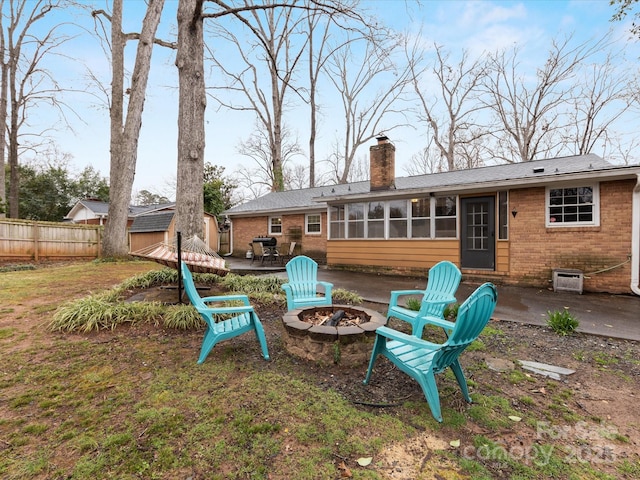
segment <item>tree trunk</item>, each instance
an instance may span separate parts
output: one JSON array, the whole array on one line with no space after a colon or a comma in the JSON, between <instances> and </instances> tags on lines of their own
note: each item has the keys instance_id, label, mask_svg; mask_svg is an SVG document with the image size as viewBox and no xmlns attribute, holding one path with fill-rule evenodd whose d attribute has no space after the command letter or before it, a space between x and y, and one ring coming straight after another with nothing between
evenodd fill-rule
<instances>
[{"instance_id":1,"label":"tree trunk","mask_svg":"<svg viewBox=\"0 0 640 480\"><path fill-rule=\"evenodd\" d=\"M179 77L178 149L176 207L176 228L186 239L196 235L203 239L204 200L203 195L205 134L204 130L206 101L204 77L204 47L202 10L203 0L180 0L177 13L178 29L178 48L176 61Z\"/></svg>"},{"instance_id":2,"label":"tree trunk","mask_svg":"<svg viewBox=\"0 0 640 480\"><path fill-rule=\"evenodd\" d=\"M125 256L128 252L127 225L137 158L137 149L146 89L150 68L153 42L164 4L164 0L150 0L144 20L138 46L131 84L126 120L123 126L124 70L124 51L126 36L122 32L122 0L114 0L112 20L112 63L113 67L112 94L112 102L110 114L111 126L110 203L103 245L103 255L107 257Z\"/></svg>"},{"instance_id":3,"label":"tree trunk","mask_svg":"<svg viewBox=\"0 0 640 480\"><path fill-rule=\"evenodd\" d=\"M10 169L9 202L9 218L19 218L19 175L18 152L18 115L19 109L16 85L17 66L18 62L14 49L10 49L9 67L9 83L11 107L9 123L8 140L8 162Z\"/></svg>"},{"instance_id":4,"label":"tree trunk","mask_svg":"<svg viewBox=\"0 0 640 480\"><path fill-rule=\"evenodd\" d=\"M0 29L0 50L2 57L0 67L1 71L0 84L0 116L3 120L1 125L6 125L8 113L7 109L8 101L7 93L8 81L8 74L9 68L8 61L5 57L4 25ZM2 128L0 132L0 218L5 218L7 202L6 191L5 161L6 143L6 129ZM2 19L0 19L0 25L2 25Z\"/></svg>"}]
</instances>

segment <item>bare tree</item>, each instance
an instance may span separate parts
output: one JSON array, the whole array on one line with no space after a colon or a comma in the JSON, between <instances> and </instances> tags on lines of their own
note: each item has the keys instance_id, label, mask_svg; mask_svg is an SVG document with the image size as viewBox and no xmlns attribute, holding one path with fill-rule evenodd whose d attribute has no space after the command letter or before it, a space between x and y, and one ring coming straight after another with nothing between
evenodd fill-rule
<instances>
[{"instance_id":1,"label":"bare tree","mask_svg":"<svg viewBox=\"0 0 640 480\"><path fill-rule=\"evenodd\" d=\"M583 77L576 82L576 94L569 106L568 116L569 120L565 136L565 144L573 154L583 155L590 153L601 143L604 151L610 142L610 136L614 135L613 126L630 108L637 91L633 86L631 75L626 71L621 71L615 60L617 56L609 53L604 61L591 64L585 69Z\"/></svg>"},{"instance_id":2,"label":"bare tree","mask_svg":"<svg viewBox=\"0 0 640 480\"><path fill-rule=\"evenodd\" d=\"M232 180L238 187L234 193L233 204L238 204L261 197L271 191L270 185L260 181L256 181L256 168L250 168L243 166L241 166L235 170L232 176Z\"/></svg>"},{"instance_id":3,"label":"bare tree","mask_svg":"<svg viewBox=\"0 0 640 480\"><path fill-rule=\"evenodd\" d=\"M320 111L320 106L317 99L318 85L327 62L333 53L355 39L347 37L344 44L338 43L332 46L329 42L334 25L343 31L352 30L343 25L337 25L343 19L349 20L349 15L345 16L314 10L306 16L307 24L306 32L308 37L307 56L309 84L308 91L308 98L310 126L309 137L309 187L313 188L316 184L316 150L315 146L318 132L318 118ZM363 37L375 38L375 34L369 31L362 33ZM375 28L374 22L368 20L365 24L367 29ZM351 8L355 7L354 3Z\"/></svg>"},{"instance_id":4,"label":"bare tree","mask_svg":"<svg viewBox=\"0 0 640 480\"><path fill-rule=\"evenodd\" d=\"M410 176L431 174L446 171L446 164L441 153L434 144L434 137L427 126L426 138L428 143L419 153L412 155L409 163L404 168L405 172Z\"/></svg>"},{"instance_id":5,"label":"bare tree","mask_svg":"<svg viewBox=\"0 0 640 480\"><path fill-rule=\"evenodd\" d=\"M124 33L122 29L123 7L123 0L114 0L111 15L102 10L92 12L95 19L106 18L111 24L111 52L112 74L110 116L110 189L109 220L106 225L103 246L103 254L108 257L124 256L128 252L126 231L137 158L137 150L143 110L154 42L158 42L155 38L165 0L149 0L140 33ZM125 75L124 48L128 40L138 40L136 56L130 85L125 92L124 83ZM125 93L129 96L125 115Z\"/></svg>"},{"instance_id":6,"label":"bare tree","mask_svg":"<svg viewBox=\"0 0 640 480\"><path fill-rule=\"evenodd\" d=\"M179 127L178 158L177 225L184 235L189 236L201 231L203 210L200 206L203 181L201 173L204 162L204 111L206 106L204 76L204 50L202 29L204 19L217 19L230 14L251 30L252 26L244 14L263 10L297 8L305 10L316 9L326 12L344 12L348 11L340 1L325 1L315 0L309 5L288 1L255 4L251 2L245 2L240 5L228 4L220 0L211 0L207 5L213 7L211 11L203 11L205 0L180 0L178 8L178 54L176 62L179 72L180 84L178 129ZM280 160L275 157L274 172L282 171ZM266 29L263 33L258 32L257 38L270 38L270 34L264 35L271 30ZM274 142L281 133L269 129L269 136L273 133ZM287 75L287 71L278 71L275 76ZM279 40L274 38L274 48ZM261 103L267 104L264 98Z\"/></svg>"},{"instance_id":7,"label":"bare tree","mask_svg":"<svg viewBox=\"0 0 640 480\"><path fill-rule=\"evenodd\" d=\"M392 60L394 55L401 44L401 39L387 34L387 42L373 42L367 39L347 44L342 48L334 52L326 66L326 73L340 95L344 113L344 136L341 152L328 160L336 172L337 182L342 184L348 182L351 166L355 159L358 148L383 131L388 133L404 124L390 119L391 115L404 119L403 112L398 103L402 98L407 86L411 82L410 68L399 69ZM339 164L341 169L335 170Z\"/></svg>"},{"instance_id":8,"label":"bare tree","mask_svg":"<svg viewBox=\"0 0 640 480\"><path fill-rule=\"evenodd\" d=\"M7 201L5 187L5 146L8 147L6 156L10 170L9 195L9 217L19 217L19 153L26 148L38 148L33 143L20 141L24 128L30 126L30 108L51 107L58 110L64 120L63 110L67 108L58 97L62 90L51 73L45 66L45 60L56 54L69 37L57 34L62 24L54 24L50 27L38 28L57 11L67 6L63 0L0 0L0 70L0 114L4 120L0 141L0 204L6 205ZM38 132L38 143L42 143L43 132Z\"/></svg>"},{"instance_id":9,"label":"bare tree","mask_svg":"<svg viewBox=\"0 0 640 480\"><path fill-rule=\"evenodd\" d=\"M586 42L573 47L570 36L561 41L554 40L544 66L538 68L533 82L529 81L531 77L519 72L519 50L516 46L511 52L501 52L491 56L491 74L487 76L485 85L488 96L486 105L493 111L497 124L495 136L496 145L493 149L492 156L508 163L525 162L544 156L555 156L563 147L563 138L561 133L566 124L566 118L562 116L568 100L574 97L575 81L577 70L584 60L606 47L607 37L595 42Z\"/></svg>"},{"instance_id":10,"label":"bare tree","mask_svg":"<svg viewBox=\"0 0 640 480\"><path fill-rule=\"evenodd\" d=\"M348 183L367 180L369 179L369 167L366 156L355 156L355 149L348 170L345 169L345 160L344 139L338 138L332 143L332 151L325 161L329 166L329 170L325 176L323 184L327 185L331 185L339 183ZM346 172L346 178L344 182L340 182L340 180Z\"/></svg>"},{"instance_id":11,"label":"bare tree","mask_svg":"<svg viewBox=\"0 0 640 480\"><path fill-rule=\"evenodd\" d=\"M324 55L325 48L327 44L329 28L330 22L320 23L322 16L319 12L315 12L307 16L308 46L309 98L310 127L309 140L309 169L308 176L310 189L315 186L315 144L317 136L317 118L319 109L316 97L318 81L325 61L329 57ZM321 31L322 33L318 35L319 43L316 47L316 34Z\"/></svg>"},{"instance_id":12,"label":"bare tree","mask_svg":"<svg viewBox=\"0 0 640 480\"><path fill-rule=\"evenodd\" d=\"M292 166L284 169L284 178L287 191L288 190L293 190L302 189L309 186L308 168L304 165L300 164L295 164Z\"/></svg>"},{"instance_id":13,"label":"bare tree","mask_svg":"<svg viewBox=\"0 0 640 480\"><path fill-rule=\"evenodd\" d=\"M408 56L408 63L411 68L412 83L421 108L418 114L419 120L428 126L433 135L433 143L446 163L446 168L450 171L462 168L466 168L479 162L478 146L482 137L489 133L478 125L477 115L487 106L477 101L480 86L487 72L483 58L471 60L467 51L462 52L460 60L454 65L450 60L450 53L445 51L442 46L436 44L433 64L427 69L418 69L420 59L415 44Z\"/></svg>"},{"instance_id":14,"label":"bare tree","mask_svg":"<svg viewBox=\"0 0 640 480\"><path fill-rule=\"evenodd\" d=\"M274 164L272 160L271 136L258 125L254 131L247 140L243 141L237 148L237 152L242 155L251 159L256 168L254 170L253 181L269 186L270 190L275 191L273 187L276 181L277 174L274 168ZM281 149L282 179L286 187L286 183L284 172L291 162L294 157L303 153L296 139L290 139L291 135L289 130L284 126L281 135Z\"/></svg>"},{"instance_id":15,"label":"bare tree","mask_svg":"<svg viewBox=\"0 0 640 480\"><path fill-rule=\"evenodd\" d=\"M196 235L203 239L203 228L204 202L203 193L204 171L205 129L205 112L206 104L204 70L203 0L180 0L177 13L178 27L178 47L176 61L179 77L178 148L176 206L176 229L188 238Z\"/></svg>"},{"instance_id":16,"label":"bare tree","mask_svg":"<svg viewBox=\"0 0 640 480\"><path fill-rule=\"evenodd\" d=\"M217 92L213 98L221 105L230 109L251 111L255 113L259 123L259 127L267 136L273 182L272 188L275 192L284 190L283 165L283 117L288 104L289 91L294 88L293 79L307 44L307 38L302 34L306 11L290 7L276 8L277 1L269 0L263 3L263 8L232 12L235 18L248 28L250 34L239 38L231 29L220 25L216 32L217 37L226 40L235 50L234 61L241 60L245 67L239 72L232 70L221 62L217 55L212 58L213 64L229 80L225 86L211 88ZM238 93L245 100L238 104L233 103L233 96L229 96L229 92Z\"/></svg>"}]
</instances>

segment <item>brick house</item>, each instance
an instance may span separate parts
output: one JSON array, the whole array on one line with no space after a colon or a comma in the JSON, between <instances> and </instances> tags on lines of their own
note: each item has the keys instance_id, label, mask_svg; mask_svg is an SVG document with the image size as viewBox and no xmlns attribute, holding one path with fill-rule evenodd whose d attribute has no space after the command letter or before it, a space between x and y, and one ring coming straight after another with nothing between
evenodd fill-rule
<instances>
[{"instance_id":1,"label":"brick house","mask_svg":"<svg viewBox=\"0 0 640 480\"><path fill-rule=\"evenodd\" d=\"M395 146L384 137L379 137L377 145L370 147L371 181L272 193L225 211L231 221L232 255L243 256L253 237L261 235L275 236L280 244L296 237L303 253L325 261L329 267L424 275L429 268L440 260L450 260L460 267L465 278L474 277L499 283L547 287L560 270L579 270L584 290L640 294L640 166L615 166L594 154L558 158L409 177L395 177Z\"/></svg>"}]
</instances>

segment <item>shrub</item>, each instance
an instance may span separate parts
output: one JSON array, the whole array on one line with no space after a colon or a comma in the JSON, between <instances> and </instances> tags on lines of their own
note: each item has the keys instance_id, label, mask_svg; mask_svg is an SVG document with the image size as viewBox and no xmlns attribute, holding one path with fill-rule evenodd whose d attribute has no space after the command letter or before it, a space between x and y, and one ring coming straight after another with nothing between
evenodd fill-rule
<instances>
[{"instance_id":1,"label":"shrub","mask_svg":"<svg viewBox=\"0 0 640 480\"><path fill-rule=\"evenodd\" d=\"M421 301L418 299L414 298L410 298L406 300L406 305L409 310L415 311L419 311L421 306Z\"/></svg>"},{"instance_id":2,"label":"shrub","mask_svg":"<svg viewBox=\"0 0 640 480\"><path fill-rule=\"evenodd\" d=\"M362 297L358 294L341 288L337 288L332 290L332 300L337 303L353 305L360 305L363 301Z\"/></svg>"},{"instance_id":3,"label":"shrub","mask_svg":"<svg viewBox=\"0 0 640 480\"><path fill-rule=\"evenodd\" d=\"M548 318L547 325L556 333L564 336L573 333L579 325L579 322L575 316L568 311L568 307L566 307L561 311L548 311L547 314Z\"/></svg>"},{"instance_id":4,"label":"shrub","mask_svg":"<svg viewBox=\"0 0 640 480\"><path fill-rule=\"evenodd\" d=\"M456 303L446 306L443 313L444 318L451 321L455 321L456 320L460 304Z\"/></svg>"}]
</instances>

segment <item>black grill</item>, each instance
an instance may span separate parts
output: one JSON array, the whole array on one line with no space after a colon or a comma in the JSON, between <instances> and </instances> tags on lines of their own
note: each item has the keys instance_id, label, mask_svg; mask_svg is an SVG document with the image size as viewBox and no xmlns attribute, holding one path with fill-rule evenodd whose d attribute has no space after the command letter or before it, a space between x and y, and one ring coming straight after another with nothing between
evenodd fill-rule
<instances>
[{"instance_id":1,"label":"black grill","mask_svg":"<svg viewBox=\"0 0 640 480\"><path fill-rule=\"evenodd\" d=\"M260 237L254 237L253 240L254 243L261 243L266 247L275 247L277 244L277 239L274 237L270 237L262 236Z\"/></svg>"}]
</instances>

